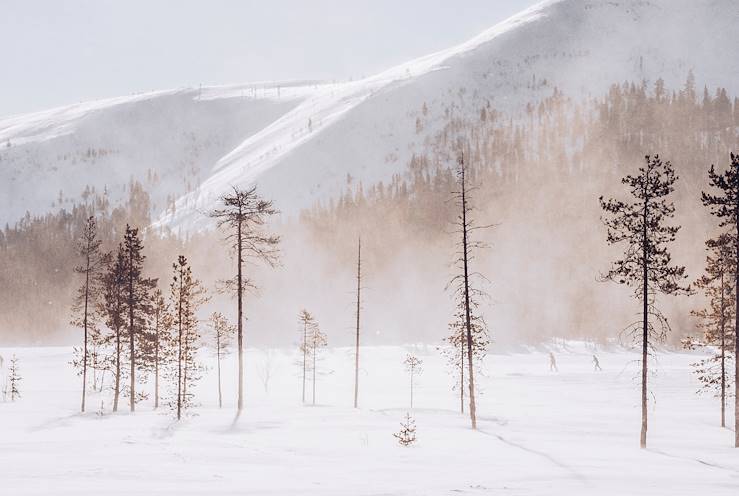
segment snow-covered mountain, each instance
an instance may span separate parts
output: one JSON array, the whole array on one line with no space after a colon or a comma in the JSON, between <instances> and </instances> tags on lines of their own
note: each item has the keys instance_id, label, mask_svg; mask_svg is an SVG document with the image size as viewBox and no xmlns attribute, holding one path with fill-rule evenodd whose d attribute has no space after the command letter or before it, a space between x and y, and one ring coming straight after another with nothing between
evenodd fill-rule
<instances>
[{"instance_id":1,"label":"snow-covered mountain","mask_svg":"<svg viewBox=\"0 0 739 496\"><path fill-rule=\"evenodd\" d=\"M493 27L464 44L408 62L377 75L357 81L337 83L316 82L266 83L166 91L87 103L0 120L0 221L14 221L27 210L37 214L60 204L79 196L87 185L107 190L114 199L123 197L129 178L146 181L160 215L158 222L174 226L192 226L205 220L203 214L229 186L258 183L263 194L273 199L280 209L290 215L318 200L341 194L349 178L369 184L404 171L411 153L423 150L425 138L439 129L449 108L459 115L476 113L488 101L499 110L511 111L552 92L555 86L574 97L603 94L613 82L663 78L669 87L680 86L691 69L699 85L724 86L733 94L739 93L739 56L736 39L739 4L736 0L548 0ZM417 129L416 120L426 107L422 129ZM166 209L169 197L177 197L175 208Z\"/></svg>"}]
</instances>

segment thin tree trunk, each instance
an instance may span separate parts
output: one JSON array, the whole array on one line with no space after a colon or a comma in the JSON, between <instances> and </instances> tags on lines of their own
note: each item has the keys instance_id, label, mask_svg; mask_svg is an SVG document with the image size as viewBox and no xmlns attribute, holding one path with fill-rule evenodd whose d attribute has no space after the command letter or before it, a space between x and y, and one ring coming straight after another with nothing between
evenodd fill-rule
<instances>
[{"instance_id":1,"label":"thin tree trunk","mask_svg":"<svg viewBox=\"0 0 739 496\"><path fill-rule=\"evenodd\" d=\"M220 335L221 334L217 333L217 367L218 389L218 396L219 408L222 408L222 397L221 374L221 352Z\"/></svg>"},{"instance_id":2,"label":"thin tree trunk","mask_svg":"<svg viewBox=\"0 0 739 496\"><path fill-rule=\"evenodd\" d=\"M354 408L358 408L358 383L359 361L360 331L360 306L361 284L361 236L358 241L357 277L357 290L356 313L356 327L355 350L355 373L354 396Z\"/></svg>"},{"instance_id":3,"label":"thin tree trunk","mask_svg":"<svg viewBox=\"0 0 739 496\"><path fill-rule=\"evenodd\" d=\"M477 428L476 417L476 410L474 390L473 359L473 342L471 326L471 317L469 287L468 233L468 229L466 215L466 190L464 164L462 164L461 176L462 202L463 251L464 283L465 318L468 361L469 402L471 425L473 430Z\"/></svg>"},{"instance_id":4,"label":"thin tree trunk","mask_svg":"<svg viewBox=\"0 0 739 496\"><path fill-rule=\"evenodd\" d=\"M87 247L85 281L84 310L83 320L84 334L83 364L82 385L81 413L85 412L87 377L88 349L88 312L89 290L90 262L90 242L88 238Z\"/></svg>"},{"instance_id":5,"label":"thin tree trunk","mask_svg":"<svg viewBox=\"0 0 739 496\"><path fill-rule=\"evenodd\" d=\"M303 349L303 362L302 391L302 402L305 403L306 385L306 377L307 355L307 321L304 320L304 324Z\"/></svg>"},{"instance_id":6,"label":"thin tree trunk","mask_svg":"<svg viewBox=\"0 0 739 496\"><path fill-rule=\"evenodd\" d=\"M154 358L155 376L154 409L157 409L159 406L159 363L160 341L160 312L157 308L155 326L155 354Z\"/></svg>"},{"instance_id":7,"label":"thin tree trunk","mask_svg":"<svg viewBox=\"0 0 739 496\"><path fill-rule=\"evenodd\" d=\"M464 329L461 329L462 334L460 337L460 401L460 410L463 415L465 413L464 400L465 397L464 392L464 361L466 341L464 338Z\"/></svg>"},{"instance_id":8,"label":"thin tree trunk","mask_svg":"<svg viewBox=\"0 0 739 496\"><path fill-rule=\"evenodd\" d=\"M133 254L132 251L129 255L129 293L128 297L129 321L130 349L130 410L133 414L135 410L135 338L134 311L133 277Z\"/></svg>"},{"instance_id":9,"label":"thin tree trunk","mask_svg":"<svg viewBox=\"0 0 739 496\"><path fill-rule=\"evenodd\" d=\"M643 292L642 296L643 300L642 359L642 380L641 403L642 417L640 439L640 448L646 448L647 438L647 419L648 411L647 407L648 351L648 253L647 232L648 210L648 199L645 199L643 218L642 235L642 259L643 281Z\"/></svg>"},{"instance_id":10,"label":"thin tree trunk","mask_svg":"<svg viewBox=\"0 0 739 496\"><path fill-rule=\"evenodd\" d=\"M735 351L734 355L735 367L735 376L734 380L735 390L735 448L739 448L739 194L737 194L734 214L736 223L735 244L735 261L737 266L735 268L735 325L734 329L735 335Z\"/></svg>"},{"instance_id":11,"label":"thin tree trunk","mask_svg":"<svg viewBox=\"0 0 739 496\"><path fill-rule=\"evenodd\" d=\"M312 379L313 377L312 384L312 404L315 405L316 393L316 345L314 341L313 347L313 351L312 356L313 354L313 358Z\"/></svg>"},{"instance_id":12,"label":"thin tree trunk","mask_svg":"<svg viewBox=\"0 0 739 496\"><path fill-rule=\"evenodd\" d=\"M720 275L721 293L720 307L721 309L720 322L720 328L721 338L720 342L721 350L721 428L725 427L726 385L725 354L725 306L724 295L725 291L724 280L724 272L722 267ZM723 257L720 263L724 263Z\"/></svg>"},{"instance_id":13,"label":"thin tree trunk","mask_svg":"<svg viewBox=\"0 0 739 496\"><path fill-rule=\"evenodd\" d=\"M180 268L180 285L178 297L178 379L177 402L177 419L181 420L182 402L182 297L183 283L182 279L184 274L182 268Z\"/></svg>"},{"instance_id":14,"label":"thin tree trunk","mask_svg":"<svg viewBox=\"0 0 739 496\"><path fill-rule=\"evenodd\" d=\"M238 393L237 410L240 414L242 410L244 401L243 396L243 377L244 373L243 354L243 304L242 300L243 294L242 265L243 262L242 257L243 246L242 233L242 207L239 206L239 220L237 228L237 257L238 263L237 286L238 296L237 294L238 306L238 331L237 335L238 347Z\"/></svg>"},{"instance_id":15,"label":"thin tree trunk","mask_svg":"<svg viewBox=\"0 0 739 496\"><path fill-rule=\"evenodd\" d=\"M117 412L119 400L120 392L121 367L120 358L121 352L120 329L120 325L117 325L116 336L116 363L115 384L113 412Z\"/></svg>"},{"instance_id":16,"label":"thin tree trunk","mask_svg":"<svg viewBox=\"0 0 739 496\"><path fill-rule=\"evenodd\" d=\"M413 409L413 367L411 367L410 378L410 409Z\"/></svg>"}]
</instances>

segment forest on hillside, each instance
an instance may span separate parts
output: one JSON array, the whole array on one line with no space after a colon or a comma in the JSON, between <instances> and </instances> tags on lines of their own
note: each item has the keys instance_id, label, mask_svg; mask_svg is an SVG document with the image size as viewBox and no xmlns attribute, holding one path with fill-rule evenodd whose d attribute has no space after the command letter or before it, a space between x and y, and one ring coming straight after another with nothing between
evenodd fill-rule
<instances>
[{"instance_id":1,"label":"forest on hillside","mask_svg":"<svg viewBox=\"0 0 739 496\"><path fill-rule=\"evenodd\" d=\"M739 100L721 88L697 89L690 73L682 89L665 88L661 81L616 83L606 95L579 101L555 89L547 99L527 105L523 115L504 115L487 103L472 120L458 117L453 103L443 110L447 118L444 128L424 143L425 153L414 155L405 173L386 183L358 184L349 176L345 194L305 210L298 219L278 221L275 229L284 235L282 268L268 276L275 282L262 293L253 295L256 326L286 328L271 335L293 337L290 316L264 325L265 316L275 314L274 305L259 303L280 296L292 304L323 281L347 280L350 288L357 238L363 236L364 257L372 279L371 306L388 310L372 324L389 330L376 339L437 341L446 334L447 316L454 307L445 291L455 241L449 231L456 214L451 195L456 187L454 146L462 137L469 154L467 166L475 215L482 224L496 225L480 235L491 248L480 253L478 262L491 282L491 298L484 310L498 340L535 342L555 335L604 340L614 337L633 307L626 295L595 281L607 269L610 252L604 241L597 198L620 191L620 177L640 164L645 154L657 154L673 163L679 177L676 187L677 220L683 227L674 255L686 265L692 278L703 271L704 245L714 226L699 200L711 163L723 166L739 143ZM175 253L187 253L209 286L228 276L229 252L220 246L217 233L180 234L148 229L152 214L148 193L134 180L127 186L128 202L111 206L105 192L90 191L73 205L43 216L27 216L0 231L0 340L10 343L38 343L74 339L67 314L78 282L72 272L78 261L76 244L89 216L95 216L104 248L112 251L128 224L142 228L149 272L165 281ZM398 279L409 279L401 291L426 286L426 300L413 303L428 309L429 317L421 317L404 303L398 306ZM695 321L683 310L670 315L676 324L672 343L695 330ZM332 313L334 326L348 320L332 301L323 302L323 314ZM407 125L422 129L427 108ZM217 293L211 306L226 306L230 301ZM339 294L326 287L327 301Z\"/></svg>"}]
</instances>

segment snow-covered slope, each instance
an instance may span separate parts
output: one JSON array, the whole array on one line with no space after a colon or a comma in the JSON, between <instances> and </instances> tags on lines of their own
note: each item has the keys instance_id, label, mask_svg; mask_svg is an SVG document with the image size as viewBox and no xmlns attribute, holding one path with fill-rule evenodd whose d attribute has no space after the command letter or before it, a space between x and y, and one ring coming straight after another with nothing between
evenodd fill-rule
<instances>
[{"instance_id":1,"label":"snow-covered slope","mask_svg":"<svg viewBox=\"0 0 739 496\"><path fill-rule=\"evenodd\" d=\"M62 188L67 194L78 194L84 184L112 187L117 180L138 177L152 167L163 180L152 187L160 208L166 195L177 194L177 208L162 213L159 223L193 226L204 219L202 214L229 186L254 183L284 211L291 214L313 202L343 192L348 177L371 184L403 171L410 154L423 148L424 139L440 127L446 110L473 115L488 100L499 109L513 111L530 101L551 93L555 86L574 96L601 94L615 81L663 78L670 87L679 86L692 68L699 84L721 85L735 94L739 91L739 58L734 30L739 16L739 2L732 0L549 0L495 26L466 43L398 66L375 76L354 82L251 85L165 92L82 105L0 121L0 143L11 143L0 151L0 176L7 191L0 204L4 217L12 218L27 209L46 209ZM59 157L90 147L111 147L117 153L96 164L67 163ZM416 130L416 119L425 103L428 109L422 132ZM182 180L182 167L189 168L188 183ZM49 187L39 185L42 173Z\"/></svg>"}]
</instances>

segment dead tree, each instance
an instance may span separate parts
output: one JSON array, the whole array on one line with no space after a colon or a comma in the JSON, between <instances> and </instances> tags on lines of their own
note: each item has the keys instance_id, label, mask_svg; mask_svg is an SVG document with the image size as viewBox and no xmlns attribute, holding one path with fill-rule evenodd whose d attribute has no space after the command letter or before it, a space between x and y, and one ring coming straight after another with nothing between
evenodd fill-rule
<instances>
[{"instance_id":1,"label":"dead tree","mask_svg":"<svg viewBox=\"0 0 739 496\"><path fill-rule=\"evenodd\" d=\"M272 267L277 265L279 253L277 247L280 241L279 236L265 232L265 226L270 217L278 213L271 201L265 200L258 195L255 187L243 190L233 186L233 192L220 197L222 208L214 210L210 216L216 220L219 227L227 232L226 239L235 253L237 264L237 273L234 279L228 281L228 286L235 291L237 302L237 341L238 363L238 388L237 411L241 412L244 403L243 382L244 368L243 359L244 343L243 320L243 300L244 292L249 283L245 278L243 272L243 265L246 258L252 258L265 263Z\"/></svg>"},{"instance_id":2,"label":"dead tree","mask_svg":"<svg viewBox=\"0 0 739 496\"><path fill-rule=\"evenodd\" d=\"M472 270L471 264L475 259L475 253L487 245L473 239L472 234L476 231L493 227L488 225L477 226L472 217L473 210L469 195L475 189L468 186L467 165L465 161L465 150L461 149L458 157L457 178L459 190L452 193L459 212L455 224L455 233L458 237L458 250L455 265L458 272L453 276L447 288L453 291L461 311L462 341L458 344L463 347L460 356L461 364L467 356L466 372L467 376L469 411L472 430L477 428L475 393L475 359L482 360L489 344L486 328L475 324L485 321L476 313L478 306L478 299L485 296L485 292L475 286L473 279L477 278L486 279L481 273ZM450 340L454 346L454 334Z\"/></svg>"},{"instance_id":3,"label":"dead tree","mask_svg":"<svg viewBox=\"0 0 739 496\"><path fill-rule=\"evenodd\" d=\"M79 364L81 369L82 384L81 412L85 413L87 382L87 371L89 363L89 350L91 338L98 333L97 322L95 309L98 305L101 290L102 276L110 260L109 254L102 253L100 249L102 242L98 237L95 219L91 216L87 220L77 245L79 255L82 259L82 263L73 270L83 276L84 280L77 293L72 309L73 315L71 324L83 328L83 347L81 351L81 359Z\"/></svg>"},{"instance_id":4,"label":"dead tree","mask_svg":"<svg viewBox=\"0 0 739 496\"><path fill-rule=\"evenodd\" d=\"M686 278L684 267L671 264L671 256L667 249L668 244L674 241L680 227L667 225L666 221L674 216L674 204L666 198L674 191L674 184L677 178L670 162L663 162L656 154L652 157L646 155L644 166L639 168L636 176L627 175L621 182L629 187L632 201L624 201L613 199L605 200L600 196L600 204L606 215L602 219L607 229L607 244L625 244L624 256L615 262L603 279L627 285L634 289L634 297L642 303L641 320L629 327L631 336L640 336L642 353L641 368L641 409L642 416L640 442L641 448L645 448L647 440L648 384L648 359L653 339L662 340L670 328L666 318L655 305L656 293L671 295L689 292L689 287L682 287L680 282Z\"/></svg>"},{"instance_id":5,"label":"dead tree","mask_svg":"<svg viewBox=\"0 0 739 496\"><path fill-rule=\"evenodd\" d=\"M720 219L720 226L731 229L734 242L733 254L734 258L733 262L735 267L739 265L737 261L739 256L739 154L730 154L730 163L728 169L722 173L716 171L712 164L709 171L709 181L711 186L717 190L717 194L702 193L702 203L711 209L711 213ZM734 270L734 304L736 309L734 317L734 346L735 368L734 372L735 402L735 447L739 448L739 393L739 353L739 270Z\"/></svg>"}]
</instances>

